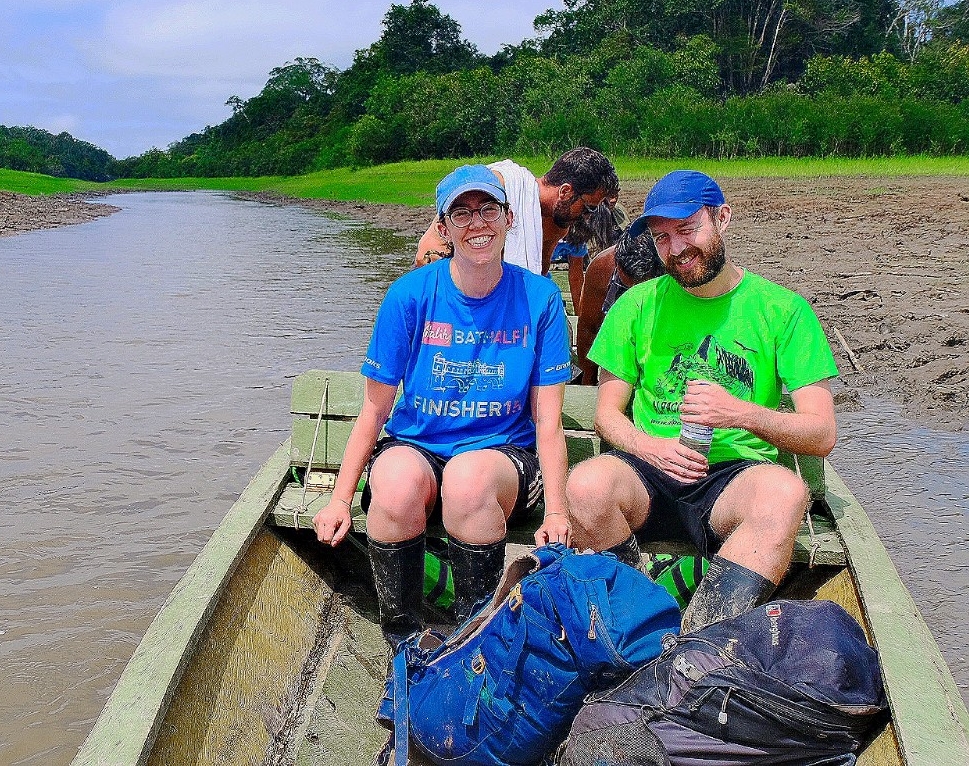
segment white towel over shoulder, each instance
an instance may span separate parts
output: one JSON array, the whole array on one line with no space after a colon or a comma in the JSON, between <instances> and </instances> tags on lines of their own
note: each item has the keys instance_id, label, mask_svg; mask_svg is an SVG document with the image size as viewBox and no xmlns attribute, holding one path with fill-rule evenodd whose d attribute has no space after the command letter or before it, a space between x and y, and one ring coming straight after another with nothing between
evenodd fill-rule
<instances>
[{"instance_id":1,"label":"white towel over shoulder","mask_svg":"<svg viewBox=\"0 0 969 766\"><path fill-rule=\"evenodd\" d=\"M542 247L543 241L541 212L536 178L530 171L508 159L488 165L491 169L500 175L503 180L507 198L514 215L514 223L507 235L504 256L505 262L519 265L540 275L542 267Z\"/></svg>"}]
</instances>

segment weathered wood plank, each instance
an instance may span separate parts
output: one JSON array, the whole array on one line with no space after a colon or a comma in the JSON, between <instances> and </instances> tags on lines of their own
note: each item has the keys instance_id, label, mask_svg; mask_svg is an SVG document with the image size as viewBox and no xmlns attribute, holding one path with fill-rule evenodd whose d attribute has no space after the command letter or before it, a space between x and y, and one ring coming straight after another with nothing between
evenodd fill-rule
<instances>
[{"instance_id":1,"label":"weathered wood plank","mask_svg":"<svg viewBox=\"0 0 969 766\"><path fill-rule=\"evenodd\" d=\"M270 520L276 527L312 529L312 517L329 502L330 493L309 491L304 494L301 486L293 483L286 487L272 512ZM834 521L816 514L813 518L816 538L820 545L815 557L815 564L844 566L846 562L844 550L834 529ZM518 527L507 530L509 543L532 544L534 532L540 522L541 514L537 514ZM808 563L810 556L811 540L805 523L796 539L793 557L794 563ZM360 532L366 531L366 521L359 504L361 493L355 495L352 512L354 529ZM693 553L693 548L685 543L664 546L655 550L664 552ZM438 526L428 530L433 534L444 535L443 527Z\"/></svg>"},{"instance_id":2,"label":"weathered wood plank","mask_svg":"<svg viewBox=\"0 0 969 766\"><path fill-rule=\"evenodd\" d=\"M299 375L294 379L291 397L291 413L316 417L320 410L324 387L327 391L327 399L324 409L324 416L355 418L359 412L363 401L363 376L358 372L352 372L325 370L310 370Z\"/></svg>"},{"instance_id":3,"label":"weathered wood plank","mask_svg":"<svg viewBox=\"0 0 969 766\"><path fill-rule=\"evenodd\" d=\"M321 672L312 698L313 710L297 743L296 766L352 766L363 763L369 763L387 739L389 732L376 724L374 715L383 691L387 661L386 646L378 624L352 608L344 607L341 638L328 661L325 672Z\"/></svg>"},{"instance_id":4,"label":"weathered wood plank","mask_svg":"<svg viewBox=\"0 0 969 766\"><path fill-rule=\"evenodd\" d=\"M327 402L324 408L324 417L331 419L355 419L363 402L364 377L360 373L322 370L312 370L301 374L294 379L291 401L291 414L315 419L320 410L324 387L327 386ZM563 412L563 425L568 429L592 431L597 389L593 387L569 386L566 391L566 399Z\"/></svg>"},{"instance_id":5,"label":"weathered wood plank","mask_svg":"<svg viewBox=\"0 0 969 766\"><path fill-rule=\"evenodd\" d=\"M965 766L969 761L969 714L948 667L942 658L936 643L864 510L829 464L825 471L828 487L827 500L842 538L875 647L879 652L897 737L905 757L906 766Z\"/></svg>"},{"instance_id":6,"label":"weathered wood plank","mask_svg":"<svg viewBox=\"0 0 969 766\"><path fill-rule=\"evenodd\" d=\"M594 418L597 399L597 387L591 386L570 385L566 387L563 408L563 427L568 430L594 432Z\"/></svg>"},{"instance_id":7,"label":"weathered wood plank","mask_svg":"<svg viewBox=\"0 0 969 766\"><path fill-rule=\"evenodd\" d=\"M271 506L278 497L289 471L289 441L283 443L247 486L185 575L165 602L127 666L93 729L73 762L76 766L144 764L177 685L224 588L258 531Z\"/></svg>"},{"instance_id":8,"label":"weathered wood plank","mask_svg":"<svg viewBox=\"0 0 969 766\"><path fill-rule=\"evenodd\" d=\"M306 467L312 454L314 470L323 468L338 469L354 422L347 420L319 419L294 416L291 434L291 462L293 466ZM314 437L316 441L315 453L313 449Z\"/></svg>"},{"instance_id":9,"label":"weathered wood plank","mask_svg":"<svg viewBox=\"0 0 969 766\"><path fill-rule=\"evenodd\" d=\"M868 643L873 645L873 637L864 614L861 600L848 569L844 569L818 589L815 598L833 601L843 607L864 629ZM885 725L871 743L859 754L857 766L904 766L895 734L893 724Z\"/></svg>"}]
</instances>

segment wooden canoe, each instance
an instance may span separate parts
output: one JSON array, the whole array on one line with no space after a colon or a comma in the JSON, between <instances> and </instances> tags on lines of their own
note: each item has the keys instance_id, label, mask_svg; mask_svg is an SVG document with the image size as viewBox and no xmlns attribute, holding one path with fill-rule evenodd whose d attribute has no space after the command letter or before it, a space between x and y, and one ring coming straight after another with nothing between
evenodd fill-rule
<instances>
[{"instance_id":1,"label":"wooden canoe","mask_svg":"<svg viewBox=\"0 0 969 766\"><path fill-rule=\"evenodd\" d=\"M325 501L362 396L362 378L354 373L309 371L293 383L293 434L259 470L160 610L129 663L73 764L166 764L315 764L356 766L369 763L387 736L373 721L386 670L386 651L376 620L376 605L366 557L358 540L332 550L316 543L309 519ZM932 636L862 507L829 464L814 459L793 462L813 488L812 535L806 524L795 546L795 561L780 594L787 597L831 599L845 607L861 623L880 654L892 718L860 755L859 763L869 766L965 766L969 761L969 713ZM564 416L571 462L597 453L600 445L591 428L594 389L570 386ZM510 554L530 544L532 529L510 531ZM309 465L312 491L297 482Z\"/></svg>"}]
</instances>

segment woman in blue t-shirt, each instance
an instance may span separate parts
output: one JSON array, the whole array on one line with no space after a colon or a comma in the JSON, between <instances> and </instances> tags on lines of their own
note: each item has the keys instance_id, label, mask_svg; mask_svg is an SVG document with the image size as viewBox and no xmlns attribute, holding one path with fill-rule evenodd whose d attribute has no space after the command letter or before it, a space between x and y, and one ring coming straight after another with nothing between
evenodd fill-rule
<instances>
[{"instance_id":1,"label":"woman in blue t-shirt","mask_svg":"<svg viewBox=\"0 0 969 766\"><path fill-rule=\"evenodd\" d=\"M502 261L505 237L514 220L500 179L483 164L460 167L441 181L436 192L438 233L453 245L453 256L408 273L392 284L379 310L362 370L366 380L363 407L351 433L330 503L313 518L319 541L337 546L351 528L350 509L355 489L365 468L369 474L363 495L370 554L379 599L381 627L392 646L420 627L426 524L431 515L439 514L447 531L455 588L455 617L463 620L477 601L494 593L503 568L507 522L532 512L544 493L545 518L535 535L537 544L571 539L564 494L567 459L561 416L565 384L572 374L567 325L560 291L551 280Z\"/></svg>"}]
</instances>

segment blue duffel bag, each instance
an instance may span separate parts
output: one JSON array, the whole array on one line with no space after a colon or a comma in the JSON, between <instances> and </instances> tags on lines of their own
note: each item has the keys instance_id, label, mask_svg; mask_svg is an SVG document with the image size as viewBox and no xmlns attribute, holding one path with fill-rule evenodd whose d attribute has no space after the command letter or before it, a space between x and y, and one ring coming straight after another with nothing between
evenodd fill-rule
<instances>
[{"instance_id":1,"label":"blue duffel bag","mask_svg":"<svg viewBox=\"0 0 969 766\"><path fill-rule=\"evenodd\" d=\"M580 553L553 542L511 562L493 598L447 638L427 632L410 637L396 654L377 719L395 731L378 762L388 762L393 743L395 764L406 764L408 741L436 764L534 766L562 742L586 695L613 686L661 653L663 635L679 631L680 613L673 598L640 571L622 563L610 554Z\"/></svg>"}]
</instances>

